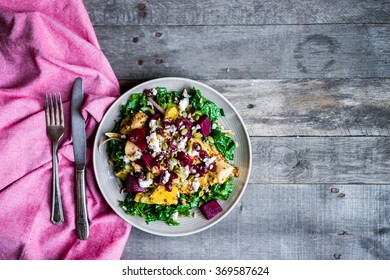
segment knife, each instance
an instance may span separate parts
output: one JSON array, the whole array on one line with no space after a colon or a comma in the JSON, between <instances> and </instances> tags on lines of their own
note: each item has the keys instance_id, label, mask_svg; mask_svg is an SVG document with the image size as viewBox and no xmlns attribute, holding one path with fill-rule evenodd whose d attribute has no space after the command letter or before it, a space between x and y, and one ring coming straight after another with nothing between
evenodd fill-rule
<instances>
[{"instance_id":1,"label":"knife","mask_svg":"<svg viewBox=\"0 0 390 280\"><path fill-rule=\"evenodd\" d=\"M89 235L89 224L86 203L85 178L86 148L86 143L85 122L83 116L82 118L81 110L83 103L83 81L81 78L77 78L74 83L73 87L71 108L72 112L71 116L72 122L72 131L73 145L75 164L76 199L76 230L78 237L82 240L86 240Z\"/></svg>"}]
</instances>

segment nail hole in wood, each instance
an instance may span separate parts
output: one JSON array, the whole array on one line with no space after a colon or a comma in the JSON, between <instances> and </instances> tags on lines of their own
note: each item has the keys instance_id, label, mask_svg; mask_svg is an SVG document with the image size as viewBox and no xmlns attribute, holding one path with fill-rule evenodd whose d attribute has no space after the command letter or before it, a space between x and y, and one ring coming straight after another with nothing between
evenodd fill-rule
<instances>
[{"instance_id":1,"label":"nail hole in wood","mask_svg":"<svg viewBox=\"0 0 390 280\"><path fill-rule=\"evenodd\" d=\"M143 65L144 61L143 60L139 60L137 61L138 65Z\"/></svg>"},{"instance_id":2,"label":"nail hole in wood","mask_svg":"<svg viewBox=\"0 0 390 280\"><path fill-rule=\"evenodd\" d=\"M341 254L336 253L335 255L334 253L334 258L338 260L339 259L341 258Z\"/></svg>"},{"instance_id":3,"label":"nail hole in wood","mask_svg":"<svg viewBox=\"0 0 390 280\"><path fill-rule=\"evenodd\" d=\"M331 188L331 193L338 193L339 191L339 189L337 188Z\"/></svg>"},{"instance_id":4,"label":"nail hole in wood","mask_svg":"<svg viewBox=\"0 0 390 280\"><path fill-rule=\"evenodd\" d=\"M154 63L156 64L160 64L164 61L161 59L155 59Z\"/></svg>"},{"instance_id":5,"label":"nail hole in wood","mask_svg":"<svg viewBox=\"0 0 390 280\"><path fill-rule=\"evenodd\" d=\"M346 235L346 232L342 230L341 230L336 233L339 235Z\"/></svg>"},{"instance_id":6,"label":"nail hole in wood","mask_svg":"<svg viewBox=\"0 0 390 280\"><path fill-rule=\"evenodd\" d=\"M164 34L160 32L156 32L155 35L155 36L159 38L160 37Z\"/></svg>"},{"instance_id":7,"label":"nail hole in wood","mask_svg":"<svg viewBox=\"0 0 390 280\"><path fill-rule=\"evenodd\" d=\"M132 42L134 43L138 43L139 42L139 38L137 37L133 37Z\"/></svg>"},{"instance_id":8,"label":"nail hole in wood","mask_svg":"<svg viewBox=\"0 0 390 280\"><path fill-rule=\"evenodd\" d=\"M341 198L345 197L345 194L344 193L340 193L339 192L338 197Z\"/></svg>"},{"instance_id":9,"label":"nail hole in wood","mask_svg":"<svg viewBox=\"0 0 390 280\"><path fill-rule=\"evenodd\" d=\"M255 107L255 105L253 104L248 104L247 107L249 109L251 109Z\"/></svg>"},{"instance_id":10,"label":"nail hole in wood","mask_svg":"<svg viewBox=\"0 0 390 280\"><path fill-rule=\"evenodd\" d=\"M144 3L140 3L137 5L139 10L144 10L146 6L145 5Z\"/></svg>"},{"instance_id":11,"label":"nail hole in wood","mask_svg":"<svg viewBox=\"0 0 390 280\"><path fill-rule=\"evenodd\" d=\"M139 17L145 17L146 16L146 12L144 11L139 11L139 15L138 13Z\"/></svg>"}]
</instances>

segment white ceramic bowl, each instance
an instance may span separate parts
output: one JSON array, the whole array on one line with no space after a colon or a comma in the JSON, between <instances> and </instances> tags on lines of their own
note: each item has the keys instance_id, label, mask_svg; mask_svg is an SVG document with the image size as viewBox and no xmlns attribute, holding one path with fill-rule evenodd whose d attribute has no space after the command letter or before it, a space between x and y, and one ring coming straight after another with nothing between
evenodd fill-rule
<instances>
[{"instance_id":1,"label":"white ceramic bowl","mask_svg":"<svg viewBox=\"0 0 390 280\"><path fill-rule=\"evenodd\" d=\"M134 87L118 98L107 111L100 124L97 132L93 150L93 160L95 176L99 187L104 197L108 203L117 214L126 221L139 229L149 233L164 236L182 236L196 233L206 229L214 225L223 219L234 207L241 197L247 185L250 174L251 164L251 149L249 135L241 118L229 101L218 92L212 88L200 82L183 78L170 77L151 80ZM239 177L234 179L234 187L229 199L225 201L218 201L224 210L211 220L206 220L198 208L194 218L184 217L178 217L179 226L169 226L164 222L158 221L147 224L141 217L128 215L119 206L118 201L125 199L125 194L120 194L121 183L115 176L112 168L108 163L108 156L103 147L100 154L98 147L101 142L106 139L104 133L112 130L117 119L118 119L121 105L125 104L131 94L143 92L144 89L158 87L166 87L168 91L181 90L194 87L200 90L204 97L216 103L218 107L224 108L225 116L218 120L224 127L232 130L235 133L234 140L239 144L235 151L235 159L233 163L239 167L241 174Z\"/></svg>"}]
</instances>

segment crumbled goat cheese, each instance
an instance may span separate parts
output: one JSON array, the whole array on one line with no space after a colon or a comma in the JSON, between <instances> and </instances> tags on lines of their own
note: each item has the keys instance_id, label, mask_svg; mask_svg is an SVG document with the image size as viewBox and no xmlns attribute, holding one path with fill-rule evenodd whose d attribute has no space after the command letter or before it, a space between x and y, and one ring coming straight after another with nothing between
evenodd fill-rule
<instances>
[{"instance_id":1,"label":"crumbled goat cheese","mask_svg":"<svg viewBox=\"0 0 390 280\"><path fill-rule=\"evenodd\" d=\"M190 98L190 96L185 88L183 91L183 96L186 98Z\"/></svg>"},{"instance_id":2,"label":"crumbled goat cheese","mask_svg":"<svg viewBox=\"0 0 390 280\"><path fill-rule=\"evenodd\" d=\"M151 91L152 91L152 95L155 96L156 96L158 92L157 91L154 87Z\"/></svg>"},{"instance_id":3,"label":"crumbled goat cheese","mask_svg":"<svg viewBox=\"0 0 390 280\"><path fill-rule=\"evenodd\" d=\"M150 119L149 126L151 128L151 132L157 131L155 130L158 128L157 124L157 120L153 119L151 121Z\"/></svg>"},{"instance_id":4,"label":"crumbled goat cheese","mask_svg":"<svg viewBox=\"0 0 390 280\"><path fill-rule=\"evenodd\" d=\"M126 164L129 163L130 163L130 158L126 155L123 156L123 160Z\"/></svg>"},{"instance_id":5,"label":"crumbled goat cheese","mask_svg":"<svg viewBox=\"0 0 390 280\"><path fill-rule=\"evenodd\" d=\"M170 178L170 173L169 172L165 172L163 179L163 181L168 182Z\"/></svg>"},{"instance_id":6,"label":"crumbled goat cheese","mask_svg":"<svg viewBox=\"0 0 390 280\"><path fill-rule=\"evenodd\" d=\"M153 133L146 137L147 143L149 147L149 148L153 150L153 154L157 154L157 153L161 152L161 148L159 138L158 140L157 135L154 131Z\"/></svg>"},{"instance_id":7,"label":"crumbled goat cheese","mask_svg":"<svg viewBox=\"0 0 390 280\"><path fill-rule=\"evenodd\" d=\"M178 151L185 151L186 146L188 138L186 137L183 138L182 136L180 139L180 141L177 147L178 149Z\"/></svg>"},{"instance_id":8,"label":"crumbled goat cheese","mask_svg":"<svg viewBox=\"0 0 390 280\"><path fill-rule=\"evenodd\" d=\"M136 159L140 159L142 155L142 153L138 150L137 149L134 155L135 160Z\"/></svg>"},{"instance_id":9,"label":"crumbled goat cheese","mask_svg":"<svg viewBox=\"0 0 390 280\"><path fill-rule=\"evenodd\" d=\"M213 163L216 159L216 157L212 157L210 158L206 158L202 161L205 163L206 168L208 168L212 162Z\"/></svg>"},{"instance_id":10,"label":"crumbled goat cheese","mask_svg":"<svg viewBox=\"0 0 390 280\"><path fill-rule=\"evenodd\" d=\"M171 216L171 217L173 220L177 220L178 218L178 211L175 211Z\"/></svg>"},{"instance_id":11,"label":"crumbled goat cheese","mask_svg":"<svg viewBox=\"0 0 390 280\"><path fill-rule=\"evenodd\" d=\"M195 191L197 191L199 189L200 185L199 178L195 178L193 181L192 185L192 189Z\"/></svg>"},{"instance_id":12,"label":"crumbled goat cheese","mask_svg":"<svg viewBox=\"0 0 390 280\"><path fill-rule=\"evenodd\" d=\"M147 188L153 184L153 179L148 179L150 180L146 180L142 181L144 180L139 180L140 187L143 188Z\"/></svg>"},{"instance_id":13,"label":"crumbled goat cheese","mask_svg":"<svg viewBox=\"0 0 390 280\"><path fill-rule=\"evenodd\" d=\"M185 111L186 109L189 104L189 98L182 98L184 99L180 100L179 105L180 111Z\"/></svg>"}]
</instances>

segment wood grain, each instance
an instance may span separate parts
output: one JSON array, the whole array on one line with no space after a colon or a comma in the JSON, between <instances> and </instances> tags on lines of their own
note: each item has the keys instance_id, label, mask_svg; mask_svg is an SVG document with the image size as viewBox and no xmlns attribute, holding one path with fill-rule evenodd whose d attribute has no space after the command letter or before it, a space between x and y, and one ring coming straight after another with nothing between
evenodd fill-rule
<instances>
[{"instance_id":1,"label":"wood grain","mask_svg":"<svg viewBox=\"0 0 390 280\"><path fill-rule=\"evenodd\" d=\"M251 136L390 136L389 128L390 122L390 79L291 79L287 80L202 80L202 82L214 88L224 95L234 106L242 117ZM141 82L139 81L127 81L121 80L122 93Z\"/></svg>"},{"instance_id":2,"label":"wood grain","mask_svg":"<svg viewBox=\"0 0 390 280\"><path fill-rule=\"evenodd\" d=\"M97 26L95 30L101 46L119 79L147 79L166 76L178 76L196 79L281 79L304 78L349 78L390 77L390 25L359 25L335 24L333 25L292 25L270 26L125 26L116 27Z\"/></svg>"},{"instance_id":3,"label":"wood grain","mask_svg":"<svg viewBox=\"0 0 390 280\"><path fill-rule=\"evenodd\" d=\"M370 1L358 0L330 1L312 0L301 0L279 1L265 0L261 1L251 0L240 0L230 1L220 0L212 1L208 0L190 1L170 0L166 1L154 0L143 1L125 0L108 1L104 0L84 0L92 22L95 26L100 25L198 25L249 25L272 24L314 24L337 23L378 23L389 22L390 16L390 8L387 2L371 0Z\"/></svg>"},{"instance_id":4,"label":"wood grain","mask_svg":"<svg viewBox=\"0 0 390 280\"><path fill-rule=\"evenodd\" d=\"M279 184L283 183L288 184L314 184L321 183L334 184L338 183L343 184L388 184L390 180L390 138L386 137L277 137L251 137L251 141L253 162L250 182L264 184Z\"/></svg>"},{"instance_id":5,"label":"wood grain","mask_svg":"<svg viewBox=\"0 0 390 280\"><path fill-rule=\"evenodd\" d=\"M250 184L239 203L226 218L212 228L197 234L185 237L171 238L155 236L133 228L123 254L122 259L257 259L390 259L390 250L388 245L390 241L390 224L388 220L388 214L390 210L390 189L388 185L266 185Z\"/></svg>"}]
</instances>

